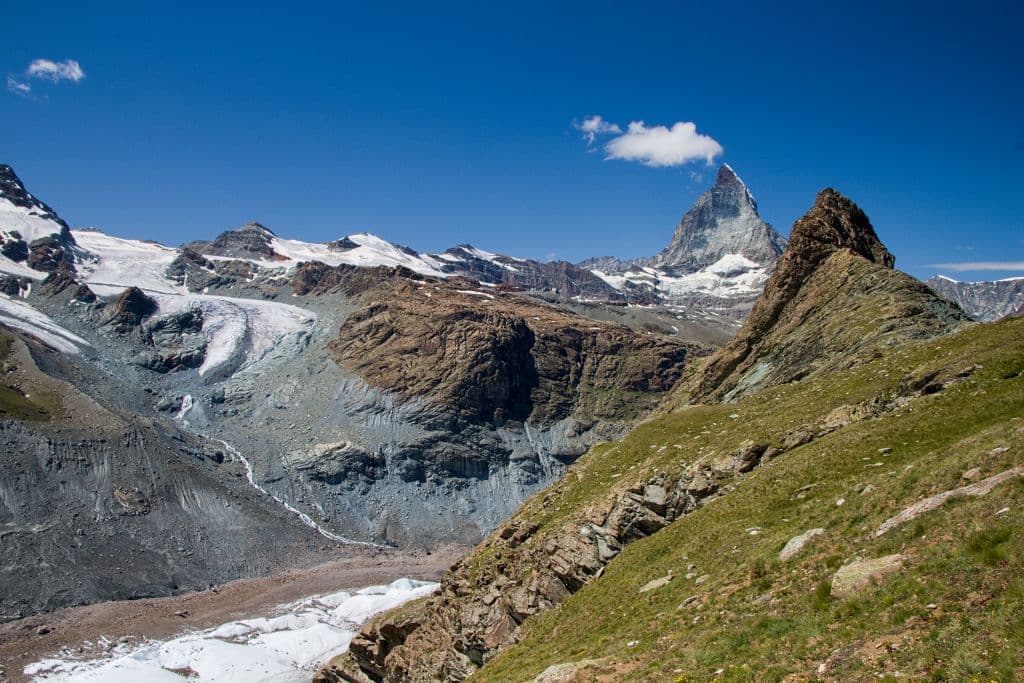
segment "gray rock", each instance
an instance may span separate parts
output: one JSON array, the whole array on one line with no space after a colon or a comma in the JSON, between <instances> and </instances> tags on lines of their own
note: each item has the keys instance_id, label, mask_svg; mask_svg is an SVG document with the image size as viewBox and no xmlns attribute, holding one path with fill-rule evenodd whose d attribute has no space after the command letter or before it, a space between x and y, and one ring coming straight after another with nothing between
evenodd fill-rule
<instances>
[{"instance_id":1,"label":"gray rock","mask_svg":"<svg viewBox=\"0 0 1024 683\"><path fill-rule=\"evenodd\" d=\"M824 529L820 528L814 528L790 539L779 553L779 559L783 561L788 561L797 555L807 544L811 540L817 536L824 534Z\"/></svg>"},{"instance_id":2,"label":"gray rock","mask_svg":"<svg viewBox=\"0 0 1024 683\"><path fill-rule=\"evenodd\" d=\"M904 566L905 558L902 554L894 554L875 559L855 561L841 567L834 575L831 582L831 596L842 599L855 596L863 591L873 584L901 570Z\"/></svg>"}]
</instances>

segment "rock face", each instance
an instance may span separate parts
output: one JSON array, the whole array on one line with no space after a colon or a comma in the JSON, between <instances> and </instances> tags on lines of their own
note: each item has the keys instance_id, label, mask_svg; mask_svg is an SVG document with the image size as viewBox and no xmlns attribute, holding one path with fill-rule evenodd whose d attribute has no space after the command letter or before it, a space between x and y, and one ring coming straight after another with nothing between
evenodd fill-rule
<instances>
[{"instance_id":1,"label":"rock face","mask_svg":"<svg viewBox=\"0 0 1024 683\"><path fill-rule=\"evenodd\" d=\"M756 203L748 189L728 165L723 165L718 172L715 185L701 196L693 207L683 216L668 246L653 258L650 265L664 269L673 274L694 272L710 266L730 254L742 256L762 266L771 266L781 256L786 240L758 215Z\"/></svg>"},{"instance_id":2,"label":"rock face","mask_svg":"<svg viewBox=\"0 0 1024 683\"><path fill-rule=\"evenodd\" d=\"M226 231L210 242L200 241L183 245L183 249L187 249L200 254L227 257L275 260L281 257L271 248L271 242L275 236L271 230L257 222L250 222L238 229Z\"/></svg>"},{"instance_id":3,"label":"rock face","mask_svg":"<svg viewBox=\"0 0 1024 683\"><path fill-rule=\"evenodd\" d=\"M848 366L866 353L889 343L892 338L926 338L949 332L967 321L960 308L933 294L925 285L893 269L894 259L879 240L865 213L851 201L831 188L820 192L812 209L794 224L788 246L747 320L733 340L713 356L704 372L689 387L691 401L732 399L760 387L794 380L825 367L836 368Z\"/></svg>"},{"instance_id":4,"label":"rock face","mask_svg":"<svg viewBox=\"0 0 1024 683\"><path fill-rule=\"evenodd\" d=\"M635 419L653 407L657 396L669 390L679 378L688 354L700 348L639 335L624 327L585 321L550 307L529 303L517 297L421 286L397 281L381 295L352 313L327 351L345 368L357 373L372 385L397 394L405 400L424 399L450 407L457 415L472 422L499 425L512 422L548 425L571 417L582 423Z\"/></svg>"},{"instance_id":5,"label":"rock face","mask_svg":"<svg viewBox=\"0 0 1024 683\"><path fill-rule=\"evenodd\" d=\"M120 294L110 305L107 312L106 324L110 325L120 332L127 332L141 324L144 319L154 314L157 310L157 304L153 299L136 287L130 287Z\"/></svg>"},{"instance_id":6,"label":"rock face","mask_svg":"<svg viewBox=\"0 0 1024 683\"><path fill-rule=\"evenodd\" d=\"M1009 316L1020 315L1024 308L1024 277L1013 278L995 281L961 282L942 276L934 276L927 281L927 285L939 295L956 303L973 319L983 322L993 322Z\"/></svg>"},{"instance_id":7,"label":"rock face","mask_svg":"<svg viewBox=\"0 0 1024 683\"><path fill-rule=\"evenodd\" d=\"M708 354L707 347L635 332L623 326L584 319L520 295L458 281L416 278L405 269L370 269L312 264L297 270L292 285L323 307L344 299L351 308L325 349L330 365L319 372L312 386L295 387L316 411L321 437L288 447L282 465L301 491L335 520L364 520L360 526L340 527L347 535L422 546L453 540L474 544L502 521L527 497L544 486L594 443L619 437L659 403L693 357ZM282 406L297 399L280 399Z\"/></svg>"}]
</instances>

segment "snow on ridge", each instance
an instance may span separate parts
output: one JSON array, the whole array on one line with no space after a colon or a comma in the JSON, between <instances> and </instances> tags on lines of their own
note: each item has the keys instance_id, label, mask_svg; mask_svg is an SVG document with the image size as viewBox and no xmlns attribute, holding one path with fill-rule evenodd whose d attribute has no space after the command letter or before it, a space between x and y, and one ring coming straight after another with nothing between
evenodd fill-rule
<instances>
[{"instance_id":1,"label":"snow on ridge","mask_svg":"<svg viewBox=\"0 0 1024 683\"><path fill-rule=\"evenodd\" d=\"M37 207L23 207L16 205L4 197L0 196L0 231L9 234L13 231L17 231L25 242L30 244L34 240L54 234L59 234L62 230L62 226L53 219L43 217L40 213L41 209Z\"/></svg>"},{"instance_id":2,"label":"snow on ridge","mask_svg":"<svg viewBox=\"0 0 1024 683\"><path fill-rule=\"evenodd\" d=\"M695 272L676 277L661 269L646 267L630 270L618 275L609 274L597 269L589 271L620 291L628 283L647 286L671 296L702 294L725 298L755 295L762 290L769 276L767 268L739 254L726 254L713 264Z\"/></svg>"},{"instance_id":3,"label":"snow on ridge","mask_svg":"<svg viewBox=\"0 0 1024 683\"><path fill-rule=\"evenodd\" d=\"M135 286L147 291L169 294L185 293L185 289L168 278L165 273L166 269L178 256L178 250L153 242L115 237L94 229L84 230L75 229L72 234L79 246L87 252L87 257L76 266L84 281L96 290L95 285L117 286L123 289L129 286Z\"/></svg>"},{"instance_id":4,"label":"snow on ridge","mask_svg":"<svg viewBox=\"0 0 1024 683\"><path fill-rule=\"evenodd\" d=\"M354 248L342 250L332 248L326 244L312 243L275 237L270 242L271 249L287 259L286 261L269 261L259 260L253 261L264 268L290 268L302 262L317 261L333 266L345 264L362 267L373 267L380 266L393 267L402 266L420 274L443 278L449 276L441 270L442 265L438 259L429 256L406 252L397 246L371 233L356 233L346 238L359 246Z\"/></svg>"}]
</instances>

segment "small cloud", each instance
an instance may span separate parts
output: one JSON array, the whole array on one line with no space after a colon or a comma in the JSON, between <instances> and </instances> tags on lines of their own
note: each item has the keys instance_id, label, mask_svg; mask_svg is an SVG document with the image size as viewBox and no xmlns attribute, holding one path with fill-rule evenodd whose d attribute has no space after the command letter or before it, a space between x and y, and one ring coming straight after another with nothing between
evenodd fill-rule
<instances>
[{"instance_id":1,"label":"small cloud","mask_svg":"<svg viewBox=\"0 0 1024 683\"><path fill-rule=\"evenodd\" d=\"M31 62L26 72L26 77L47 80L55 83L65 79L77 83L84 78L85 74L78 62L72 59L67 59L60 63L45 59L37 59Z\"/></svg>"},{"instance_id":2,"label":"small cloud","mask_svg":"<svg viewBox=\"0 0 1024 683\"><path fill-rule=\"evenodd\" d=\"M630 122L626 133L609 141L605 147L608 159L617 159L629 161L637 161L650 167L669 167L680 166L693 161L703 159L709 164L724 151L721 145L711 137L697 132L695 122L677 122L670 128L663 126L646 126L643 121Z\"/></svg>"},{"instance_id":3,"label":"small cloud","mask_svg":"<svg viewBox=\"0 0 1024 683\"><path fill-rule=\"evenodd\" d=\"M582 123L574 121L573 125L582 135L589 145L593 144L598 135L619 134L622 132L620 127L613 123L605 121L600 115L595 115L584 118Z\"/></svg>"},{"instance_id":4,"label":"small cloud","mask_svg":"<svg viewBox=\"0 0 1024 683\"><path fill-rule=\"evenodd\" d=\"M1024 261L981 261L977 262L968 262L948 263L930 264L926 267L953 271L955 272L976 271L1024 271Z\"/></svg>"},{"instance_id":5,"label":"small cloud","mask_svg":"<svg viewBox=\"0 0 1024 683\"><path fill-rule=\"evenodd\" d=\"M579 131L590 147L600 135L614 135L604 146L606 158L639 162L650 167L670 167L681 166L693 161L703 159L709 164L724 151L720 143L709 136L697 132L696 123L681 121L674 124L670 128L665 126L648 126L642 121L634 121L629 124L625 134L617 124L604 120L599 114L583 118L582 123L573 122L573 126Z\"/></svg>"},{"instance_id":6,"label":"small cloud","mask_svg":"<svg viewBox=\"0 0 1024 683\"><path fill-rule=\"evenodd\" d=\"M7 87L10 92L23 96L28 96L31 92L31 85L26 82L20 81L12 76L8 75L7 78Z\"/></svg>"},{"instance_id":7,"label":"small cloud","mask_svg":"<svg viewBox=\"0 0 1024 683\"><path fill-rule=\"evenodd\" d=\"M36 59L31 62L22 75L18 76L8 74L6 82L9 91L17 95L31 99L39 99L33 96L33 89L32 80L46 81L55 84L65 81L77 83L85 78L85 73L77 60L69 59L59 62L46 59Z\"/></svg>"}]
</instances>

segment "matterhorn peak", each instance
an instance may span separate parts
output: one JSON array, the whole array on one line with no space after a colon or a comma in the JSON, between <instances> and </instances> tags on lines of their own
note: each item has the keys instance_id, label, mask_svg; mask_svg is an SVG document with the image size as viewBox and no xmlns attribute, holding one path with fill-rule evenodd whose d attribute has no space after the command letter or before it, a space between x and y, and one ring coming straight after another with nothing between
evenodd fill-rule
<instances>
[{"instance_id":1,"label":"matterhorn peak","mask_svg":"<svg viewBox=\"0 0 1024 683\"><path fill-rule=\"evenodd\" d=\"M731 186L736 185L745 188L747 187L729 164L723 163L719 169L716 178L716 187Z\"/></svg>"},{"instance_id":2,"label":"matterhorn peak","mask_svg":"<svg viewBox=\"0 0 1024 683\"><path fill-rule=\"evenodd\" d=\"M692 273L712 265L728 255L741 256L761 266L772 266L779 257L785 245L785 239L758 215L756 202L744 183L728 164L723 164L718 171L715 185L700 196L694 206L682 217L668 246L653 259L652 265L681 274Z\"/></svg>"}]
</instances>

